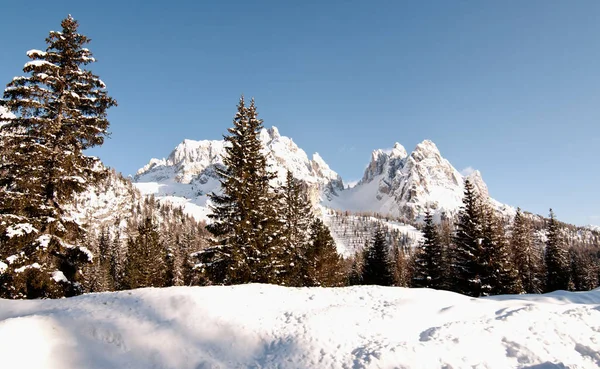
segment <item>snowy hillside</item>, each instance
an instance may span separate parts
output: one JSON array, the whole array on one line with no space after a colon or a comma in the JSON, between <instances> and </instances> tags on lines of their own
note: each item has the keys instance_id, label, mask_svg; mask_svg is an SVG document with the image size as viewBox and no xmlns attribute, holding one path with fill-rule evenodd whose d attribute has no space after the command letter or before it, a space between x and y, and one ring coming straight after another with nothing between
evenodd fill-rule
<instances>
[{"instance_id":1,"label":"snowy hillside","mask_svg":"<svg viewBox=\"0 0 600 369\"><path fill-rule=\"evenodd\" d=\"M76 195L73 201L69 204L65 204L65 208L72 218L74 218L78 223L89 225L91 230L96 231L103 227L107 227L118 224L119 228L124 228L126 224L126 219L132 216L133 210L137 205L143 203L144 198L138 190L133 186L131 182L123 178L111 170L104 168L106 175L97 183L91 186L85 191Z\"/></svg>"},{"instance_id":2,"label":"snowy hillside","mask_svg":"<svg viewBox=\"0 0 600 369\"><path fill-rule=\"evenodd\" d=\"M486 299L475 299L444 291L367 286L335 289L317 288L289 288L267 285L241 285L232 287L177 287L165 289L147 289L86 295L69 299L22 301L0 300L0 355L3 367L29 369L129 368L135 369L324 368L597 368L600 364L600 290L576 293L560 292L544 295L499 296Z\"/></svg>"},{"instance_id":3,"label":"snowy hillside","mask_svg":"<svg viewBox=\"0 0 600 369\"><path fill-rule=\"evenodd\" d=\"M137 187L145 194L152 194L167 201L185 206L188 212L201 219L206 217L207 194L213 191L218 191L219 185L215 169L222 165L222 155L224 151L224 141L208 140L201 141L185 140L176 147L166 159L153 159L145 166L139 170L134 178ZM343 188L342 178L330 168L316 152L310 160L306 153L295 144L292 139L280 135L276 126L269 129L263 129L260 136L266 155L273 170L277 172L279 182L284 183L286 171L290 170L295 178L302 179L308 186L309 194L313 203L317 203L323 199L335 197Z\"/></svg>"},{"instance_id":4,"label":"snowy hillside","mask_svg":"<svg viewBox=\"0 0 600 369\"><path fill-rule=\"evenodd\" d=\"M375 231L379 225L383 225L388 231L388 242L393 247L398 247L411 248L420 245L423 239L422 232L410 225L405 224L392 220L379 219L369 216L345 215L339 212L333 212L328 209L322 209L324 223L329 227L331 234L335 241L337 248L339 254L346 258L354 255L363 249L366 242L372 241Z\"/></svg>"}]
</instances>

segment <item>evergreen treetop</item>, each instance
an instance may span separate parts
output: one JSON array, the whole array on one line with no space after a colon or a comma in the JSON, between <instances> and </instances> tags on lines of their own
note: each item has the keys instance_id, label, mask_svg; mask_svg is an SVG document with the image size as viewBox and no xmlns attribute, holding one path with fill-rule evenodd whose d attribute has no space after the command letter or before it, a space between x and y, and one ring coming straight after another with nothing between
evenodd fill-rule
<instances>
[{"instance_id":1,"label":"evergreen treetop","mask_svg":"<svg viewBox=\"0 0 600 369\"><path fill-rule=\"evenodd\" d=\"M455 247L453 256L457 280L455 284L455 290L460 293L477 297L482 294L482 268L481 261L483 234L482 211L481 202L472 185L468 179L465 182L465 188L463 200L463 205L459 211L454 240Z\"/></svg>"},{"instance_id":2,"label":"evergreen treetop","mask_svg":"<svg viewBox=\"0 0 600 369\"><path fill-rule=\"evenodd\" d=\"M557 290L568 290L570 282L570 264L568 251L561 237L559 228L553 211L550 208L549 218L547 224L547 237L545 254L546 276L546 292L551 292Z\"/></svg>"},{"instance_id":3,"label":"evergreen treetop","mask_svg":"<svg viewBox=\"0 0 600 369\"><path fill-rule=\"evenodd\" d=\"M369 285L375 285L390 286L394 285L394 277L389 253L389 249L386 238L386 234L382 227L383 226L378 226L373 236L372 243L365 248L364 253L364 261L362 271L362 284Z\"/></svg>"},{"instance_id":4,"label":"evergreen treetop","mask_svg":"<svg viewBox=\"0 0 600 369\"><path fill-rule=\"evenodd\" d=\"M425 287L439 289L445 286L445 257L443 248L441 244L440 238L433 222L433 217L430 211L427 210L424 221L425 223L423 230L424 241L417 252L414 263L414 271L412 283L413 287Z\"/></svg>"},{"instance_id":5,"label":"evergreen treetop","mask_svg":"<svg viewBox=\"0 0 600 369\"><path fill-rule=\"evenodd\" d=\"M310 225L310 240L304 256L300 275L304 277L304 286L312 286L331 287L338 286L343 283L344 277L341 270L341 259L337 251L335 242L331 235L328 227L324 224L322 220L315 218Z\"/></svg>"},{"instance_id":6,"label":"evergreen treetop","mask_svg":"<svg viewBox=\"0 0 600 369\"><path fill-rule=\"evenodd\" d=\"M525 293L540 293L544 277L540 274L543 268L541 255L541 251L535 247L531 223L522 212L520 208L518 208L513 220L512 231L510 240L513 262L521 281L521 285Z\"/></svg>"}]
</instances>

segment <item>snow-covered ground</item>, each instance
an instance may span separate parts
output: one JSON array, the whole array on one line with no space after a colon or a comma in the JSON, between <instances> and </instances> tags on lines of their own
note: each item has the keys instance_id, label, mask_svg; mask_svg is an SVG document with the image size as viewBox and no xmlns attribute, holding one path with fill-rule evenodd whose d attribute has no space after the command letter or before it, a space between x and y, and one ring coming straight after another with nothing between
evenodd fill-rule
<instances>
[{"instance_id":1,"label":"snow-covered ground","mask_svg":"<svg viewBox=\"0 0 600 369\"><path fill-rule=\"evenodd\" d=\"M245 285L232 287L179 287L94 294L59 300L15 301L0 300L0 368L141 368L207 369L212 368L523 368L596 368L600 366L600 290L580 293L559 292L546 295L502 296L484 299L474 299L453 293L423 289L388 288L367 286L335 289L317 288L289 288L266 285Z\"/></svg>"}]
</instances>

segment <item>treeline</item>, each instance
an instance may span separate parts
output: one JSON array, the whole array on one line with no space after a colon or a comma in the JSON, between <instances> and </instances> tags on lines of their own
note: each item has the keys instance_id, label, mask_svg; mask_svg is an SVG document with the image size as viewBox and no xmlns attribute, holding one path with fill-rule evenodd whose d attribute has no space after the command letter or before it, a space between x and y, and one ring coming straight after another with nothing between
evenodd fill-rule
<instances>
[{"instance_id":1,"label":"treeline","mask_svg":"<svg viewBox=\"0 0 600 369\"><path fill-rule=\"evenodd\" d=\"M472 184L466 181L463 205L455 218L442 217L441 223L435 224L431 213L427 211L422 229L424 241L415 249L390 246L392 238L388 232L384 222L373 228L374 235L364 248L354 256L348 284L376 284L389 286L420 287L448 290L475 297L502 294L541 293L559 290L583 291L600 287L600 245L597 241L597 235L592 233L582 241L577 241L572 235L572 229L557 221L551 209L549 219L541 221L539 217L526 215L518 209L513 219L507 219L500 215L475 192Z\"/></svg>"},{"instance_id":2,"label":"treeline","mask_svg":"<svg viewBox=\"0 0 600 369\"><path fill-rule=\"evenodd\" d=\"M552 211L542 227L533 225L538 221L536 217L530 217L519 210L509 224L476 194L468 180L465 184L464 203L454 223L444 219L440 225L434 225L430 214L425 218L424 241L414 256L412 286L450 290L475 297L500 294L539 293L557 290L589 290L600 286L600 249L598 244L577 243L569 244L566 236L568 231L559 224Z\"/></svg>"}]
</instances>

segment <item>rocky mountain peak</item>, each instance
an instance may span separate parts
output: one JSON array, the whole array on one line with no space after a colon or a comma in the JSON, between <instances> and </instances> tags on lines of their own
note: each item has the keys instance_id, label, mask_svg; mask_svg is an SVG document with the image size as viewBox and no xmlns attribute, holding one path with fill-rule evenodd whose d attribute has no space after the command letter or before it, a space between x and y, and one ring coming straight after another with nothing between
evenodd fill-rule
<instances>
[{"instance_id":1,"label":"rocky mountain peak","mask_svg":"<svg viewBox=\"0 0 600 369\"><path fill-rule=\"evenodd\" d=\"M415 147L414 151L410 155L413 159L417 161L421 161L429 158L442 159L441 154L435 143L430 140L424 140Z\"/></svg>"},{"instance_id":2,"label":"rocky mountain peak","mask_svg":"<svg viewBox=\"0 0 600 369\"><path fill-rule=\"evenodd\" d=\"M157 195L179 196L194 200L203 205L206 201L206 194L218 188L218 180L215 168L223 165L222 157L225 152L226 143L222 140L206 140L202 141L184 140L171 153L167 159L153 159L145 166L139 170L134 178L140 188L150 189ZM309 159L305 152L294 143L292 139L281 135L276 127L262 129L258 136L263 145L263 150L272 169L277 175L276 182L284 183L288 169L294 177L307 183L311 200L316 204L323 198L330 198L343 189L343 182L340 176L330 168L322 158L316 153ZM161 185L151 186L147 183L156 183Z\"/></svg>"},{"instance_id":3,"label":"rocky mountain peak","mask_svg":"<svg viewBox=\"0 0 600 369\"><path fill-rule=\"evenodd\" d=\"M474 171L466 176L465 179L468 179L480 195L484 198L490 197L489 196L489 194L487 186L483 180L482 176L479 170L474 170Z\"/></svg>"},{"instance_id":4,"label":"rocky mountain peak","mask_svg":"<svg viewBox=\"0 0 600 369\"><path fill-rule=\"evenodd\" d=\"M389 155L390 158L394 158L403 159L407 157L407 152L405 148L400 143L396 142L394 146Z\"/></svg>"},{"instance_id":5,"label":"rocky mountain peak","mask_svg":"<svg viewBox=\"0 0 600 369\"><path fill-rule=\"evenodd\" d=\"M488 191L480 172L475 171L466 176L461 175L441 154L437 146L430 140L424 140L410 153L399 143L395 143L392 149L374 150L360 182L351 189L344 189L342 179L317 152L310 157L290 138L282 135L276 127L262 129L259 136L264 148L263 150L272 169L277 175L275 182L284 183L288 169L295 178L305 181L311 202L335 209L357 211L370 211L418 220L428 208L438 214L445 212L451 214L456 213L462 204L464 188L464 179L468 178L483 197L488 197ZM134 180L142 191L160 196L175 196L202 207L206 207L207 193L220 190L219 180L216 174L216 168L223 165L222 156L225 151L225 142L214 140L197 141L184 139L166 159L153 159L139 171Z\"/></svg>"},{"instance_id":6,"label":"rocky mountain peak","mask_svg":"<svg viewBox=\"0 0 600 369\"><path fill-rule=\"evenodd\" d=\"M451 214L456 213L462 204L462 200L464 189L464 179L468 178L483 197L488 198L489 194L480 172L475 171L465 178L454 168L449 161L443 158L437 146L430 140L423 140L408 156L402 145L395 143L393 150L374 150L369 163L360 182L354 187L341 193L340 197L327 206L344 210L365 211L370 211L413 219L420 218L427 208L438 214L443 212Z\"/></svg>"}]
</instances>

